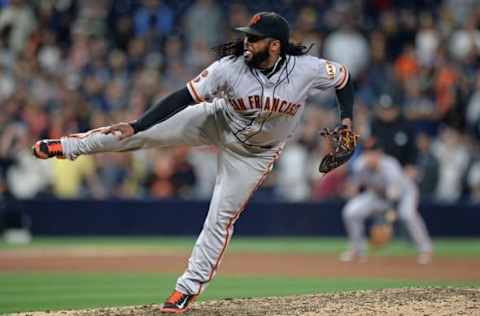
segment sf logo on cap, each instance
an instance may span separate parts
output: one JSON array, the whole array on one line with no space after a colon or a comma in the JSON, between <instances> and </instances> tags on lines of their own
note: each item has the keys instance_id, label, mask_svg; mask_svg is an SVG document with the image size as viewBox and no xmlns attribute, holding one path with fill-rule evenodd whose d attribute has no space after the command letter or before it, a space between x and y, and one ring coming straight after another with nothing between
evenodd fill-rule
<instances>
[{"instance_id":1,"label":"sf logo on cap","mask_svg":"<svg viewBox=\"0 0 480 316\"><path fill-rule=\"evenodd\" d=\"M251 19L249 23L249 26L253 26L258 23L261 19L261 16L259 15L254 15Z\"/></svg>"}]
</instances>

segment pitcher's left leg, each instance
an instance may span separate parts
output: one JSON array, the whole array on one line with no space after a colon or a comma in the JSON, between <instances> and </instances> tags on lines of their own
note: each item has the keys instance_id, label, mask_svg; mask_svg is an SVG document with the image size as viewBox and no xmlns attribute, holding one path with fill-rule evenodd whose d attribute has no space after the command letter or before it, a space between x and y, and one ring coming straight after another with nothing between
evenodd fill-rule
<instances>
[{"instance_id":1,"label":"pitcher's left leg","mask_svg":"<svg viewBox=\"0 0 480 316\"><path fill-rule=\"evenodd\" d=\"M176 290L188 294L200 294L215 275L234 230L234 224L244 209L249 199L256 189L260 186L272 169L274 161L278 158L278 152L273 152L267 156L259 157L245 157L229 150L224 149L219 155L218 173L213 195L211 200L207 217L204 224L203 229L197 240L188 263L187 269L177 282Z\"/></svg>"}]
</instances>

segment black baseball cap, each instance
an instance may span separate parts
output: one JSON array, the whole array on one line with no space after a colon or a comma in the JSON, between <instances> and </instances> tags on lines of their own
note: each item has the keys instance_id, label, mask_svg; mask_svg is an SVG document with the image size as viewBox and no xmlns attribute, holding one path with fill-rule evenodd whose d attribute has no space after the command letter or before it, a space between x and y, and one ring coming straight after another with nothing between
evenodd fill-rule
<instances>
[{"instance_id":1,"label":"black baseball cap","mask_svg":"<svg viewBox=\"0 0 480 316\"><path fill-rule=\"evenodd\" d=\"M261 12L254 15L250 20L248 26L235 28L235 30L248 34L259 36L266 37L274 38L280 40L283 48L288 44L290 35L290 28L287 20L278 14L274 12Z\"/></svg>"}]
</instances>

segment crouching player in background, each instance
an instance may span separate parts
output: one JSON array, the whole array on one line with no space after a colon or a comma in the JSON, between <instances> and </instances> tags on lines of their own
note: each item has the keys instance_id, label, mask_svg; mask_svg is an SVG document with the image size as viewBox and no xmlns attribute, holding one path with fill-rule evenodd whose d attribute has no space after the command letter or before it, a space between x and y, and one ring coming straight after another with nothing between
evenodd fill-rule
<instances>
[{"instance_id":1,"label":"crouching player in background","mask_svg":"<svg viewBox=\"0 0 480 316\"><path fill-rule=\"evenodd\" d=\"M432 243L423 220L418 212L418 190L416 185L404 172L399 162L394 158L384 153L377 141L370 139L366 143L364 152L352 163L352 173L350 191L353 197L348 201L343 210L343 218L350 243L350 248L340 256L340 261L355 261L362 262L366 261L367 249L367 240L365 230L365 223L366 219L393 207L396 211L399 218L404 224L418 251L417 264L430 264L432 257ZM360 188L364 189L360 194Z\"/></svg>"}]
</instances>

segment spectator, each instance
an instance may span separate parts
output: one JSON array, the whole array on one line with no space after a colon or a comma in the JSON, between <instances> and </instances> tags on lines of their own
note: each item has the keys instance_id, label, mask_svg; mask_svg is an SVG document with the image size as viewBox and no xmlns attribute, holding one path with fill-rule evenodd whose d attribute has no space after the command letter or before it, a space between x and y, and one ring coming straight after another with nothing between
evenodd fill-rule
<instances>
[{"instance_id":1,"label":"spectator","mask_svg":"<svg viewBox=\"0 0 480 316\"><path fill-rule=\"evenodd\" d=\"M315 200L337 199L345 197L345 188L348 176L348 168L344 165L333 171L324 176L320 181L316 182L312 189L312 199Z\"/></svg>"},{"instance_id":2,"label":"spectator","mask_svg":"<svg viewBox=\"0 0 480 316\"><path fill-rule=\"evenodd\" d=\"M152 172L146 176L146 183L149 188L149 192L150 196L163 199L177 197L187 198L193 195L196 181L196 176L191 163L187 160L188 154L188 149L184 147L178 147L180 148L168 149L163 149L161 155L156 155Z\"/></svg>"},{"instance_id":3,"label":"spectator","mask_svg":"<svg viewBox=\"0 0 480 316\"><path fill-rule=\"evenodd\" d=\"M310 195L309 175L308 163L309 156L306 148L299 143L296 142L285 148L281 158L278 163L276 172L277 178L277 191L276 193L279 199L287 201L301 201L307 199Z\"/></svg>"},{"instance_id":4,"label":"spectator","mask_svg":"<svg viewBox=\"0 0 480 316\"><path fill-rule=\"evenodd\" d=\"M2 37L7 39L6 43L13 53L19 54L23 51L26 42L36 25L36 19L31 8L25 0L10 0L5 8L0 9L0 34Z\"/></svg>"},{"instance_id":5,"label":"spectator","mask_svg":"<svg viewBox=\"0 0 480 316\"><path fill-rule=\"evenodd\" d=\"M469 161L469 154L459 132L451 127L445 126L441 132L439 137L434 143L432 149L435 156L439 162L439 176L438 185L436 189L436 199L443 201L452 202L458 201L461 197L463 189L462 184Z\"/></svg>"},{"instance_id":6,"label":"spectator","mask_svg":"<svg viewBox=\"0 0 480 316\"><path fill-rule=\"evenodd\" d=\"M352 21L348 19L340 29L328 35L325 40L324 45L324 54L326 58L337 60L343 64L347 65L348 68L352 77L356 79L363 70L367 67L370 57L370 52L368 43L364 36L353 28Z\"/></svg>"},{"instance_id":7,"label":"spectator","mask_svg":"<svg viewBox=\"0 0 480 316\"><path fill-rule=\"evenodd\" d=\"M33 198L47 191L51 176L50 169L47 163L35 161L32 156L28 146L33 139L24 125L16 124L18 125L12 125L4 132L0 141L0 149L2 157L9 158L11 163L6 172L6 178L8 186L8 191L17 199Z\"/></svg>"},{"instance_id":8,"label":"spectator","mask_svg":"<svg viewBox=\"0 0 480 316\"><path fill-rule=\"evenodd\" d=\"M370 34L369 40L371 48L371 61L368 70L368 74L364 74L362 77L358 78L358 87L356 95L360 97L365 102L367 106L370 106L377 102L378 97L395 87L397 84L394 80L392 65L387 61L386 50L386 42L384 34L377 31L375 31Z\"/></svg>"},{"instance_id":9,"label":"spectator","mask_svg":"<svg viewBox=\"0 0 480 316\"><path fill-rule=\"evenodd\" d=\"M414 77L404 83L405 90L403 112L407 120L413 123L416 130L427 130L435 133L438 121L438 114L435 110L435 105L432 99L428 95L426 91L422 89L422 85L419 77Z\"/></svg>"},{"instance_id":10,"label":"spectator","mask_svg":"<svg viewBox=\"0 0 480 316\"><path fill-rule=\"evenodd\" d=\"M419 74L419 65L417 64L417 60L413 46L407 44L403 49L403 50L400 56L395 60L394 64L395 74L399 81L403 83L407 82Z\"/></svg>"},{"instance_id":11,"label":"spectator","mask_svg":"<svg viewBox=\"0 0 480 316\"><path fill-rule=\"evenodd\" d=\"M227 22L226 34L224 35L228 38L232 38L230 32L233 32L234 28L240 25L247 25L250 17L250 14L245 4L239 2L235 2L230 5L228 13Z\"/></svg>"},{"instance_id":12,"label":"spectator","mask_svg":"<svg viewBox=\"0 0 480 316\"><path fill-rule=\"evenodd\" d=\"M434 66L435 59L437 50L440 44L440 35L438 31L435 27L432 14L429 12L422 12L420 15L420 27L416 35L415 42L416 56L420 64L425 67L430 68Z\"/></svg>"},{"instance_id":13,"label":"spectator","mask_svg":"<svg viewBox=\"0 0 480 316\"><path fill-rule=\"evenodd\" d=\"M211 195L213 191L215 184L216 180L217 160L217 152L216 148L212 147L201 147L197 148L193 148L190 156L189 160L193 167L195 171L196 179L196 184L194 190L194 197L198 199L208 199Z\"/></svg>"},{"instance_id":14,"label":"spectator","mask_svg":"<svg viewBox=\"0 0 480 316\"><path fill-rule=\"evenodd\" d=\"M105 154L98 157L94 157L95 165L95 172L86 177L87 186L84 191L87 196L95 198L116 197L133 197L136 193L136 187L131 185L131 181L138 180L133 173L134 169L132 165L132 156L130 155Z\"/></svg>"},{"instance_id":15,"label":"spectator","mask_svg":"<svg viewBox=\"0 0 480 316\"><path fill-rule=\"evenodd\" d=\"M95 197L99 198L107 196L104 194L94 195L96 194L89 195L85 193L85 188L83 188L83 184L88 182L93 185L92 178L95 174L95 161L93 157L80 157L74 164L66 160L57 160L53 161L52 172L53 172L52 181L52 187L54 195L63 199L71 199L83 197ZM94 189L97 193L106 189L102 187L101 189Z\"/></svg>"},{"instance_id":16,"label":"spectator","mask_svg":"<svg viewBox=\"0 0 480 316\"><path fill-rule=\"evenodd\" d=\"M439 163L437 159L433 154L431 150L431 137L425 133L421 133L417 135L416 143L417 149L417 156L415 164L416 178L419 187L420 197L422 198L433 199L438 184L439 172Z\"/></svg>"},{"instance_id":17,"label":"spectator","mask_svg":"<svg viewBox=\"0 0 480 316\"><path fill-rule=\"evenodd\" d=\"M175 188L175 197L187 199L192 197L197 180L196 173L193 166L189 160L189 148L181 146L173 149L172 154L174 162L174 168L175 172L172 176L172 182Z\"/></svg>"},{"instance_id":18,"label":"spectator","mask_svg":"<svg viewBox=\"0 0 480 316\"><path fill-rule=\"evenodd\" d=\"M415 155L414 133L408 121L406 121L402 115L398 101L394 100L391 95L384 94L381 95L375 108L375 117L372 122L371 127L371 135L377 137L379 142L383 144L385 153L394 157L404 166L413 164Z\"/></svg>"},{"instance_id":19,"label":"spectator","mask_svg":"<svg viewBox=\"0 0 480 316\"><path fill-rule=\"evenodd\" d=\"M468 174L467 180L469 188L470 194L470 200L475 203L480 203L480 161L477 160L472 166Z\"/></svg>"},{"instance_id":20,"label":"spectator","mask_svg":"<svg viewBox=\"0 0 480 316\"><path fill-rule=\"evenodd\" d=\"M79 2L78 15L74 23L73 28L73 32L80 32L86 34L90 36L103 37L107 35L107 2L103 1L91 0L86 0Z\"/></svg>"},{"instance_id":21,"label":"spectator","mask_svg":"<svg viewBox=\"0 0 480 316\"><path fill-rule=\"evenodd\" d=\"M295 31L293 36L297 42L301 42L308 47L312 47L310 54L321 58L321 51L322 43L323 39L321 35L318 31L317 25L319 24L318 18L319 12L315 8L311 7L305 7L300 10L296 24Z\"/></svg>"},{"instance_id":22,"label":"spectator","mask_svg":"<svg viewBox=\"0 0 480 316\"><path fill-rule=\"evenodd\" d=\"M192 49L197 46L198 46L197 41L204 42L208 48L219 44L220 40L224 37L223 31L225 28L223 20L224 19L221 8L212 0L197 0L186 13L184 19L184 26L188 49Z\"/></svg>"},{"instance_id":23,"label":"spectator","mask_svg":"<svg viewBox=\"0 0 480 316\"><path fill-rule=\"evenodd\" d=\"M447 58L446 54L443 50L439 50L437 58L437 67L435 67L435 73L433 77L433 85L437 107L436 112L438 112L441 119L445 118L455 105L456 89L457 81L459 77L458 71L451 61Z\"/></svg>"},{"instance_id":24,"label":"spectator","mask_svg":"<svg viewBox=\"0 0 480 316\"><path fill-rule=\"evenodd\" d=\"M461 61L466 58L474 51L478 51L480 48L480 32L477 28L477 18L474 14L470 14L465 20L462 20L463 26L462 28L455 31L452 35L449 44L449 52L457 61Z\"/></svg>"},{"instance_id":25,"label":"spectator","mask_svg":"<svg viewBox=\"0 0 480 316\"><path fill-rule=\"evenodd\" d=\"M136 35L144 38L148 38L153 41L161 39L172 32L174 19L174 14L168 5L159 0L143 0L141 8L134 14L134 30Z\"/></svg>"},{"instance_id":26,"label":"spectator","mask_svg":"<svg viewBox=\"0 0 480 316\"><path fill-rule=\"evenodd\" d=\"M480 139L480 77L478 77L476 81L475 88L471 97L468 102L465 119L468 125L469 130L470 130L476 135L477 139Z\"/></svg>"}]
</instances>

